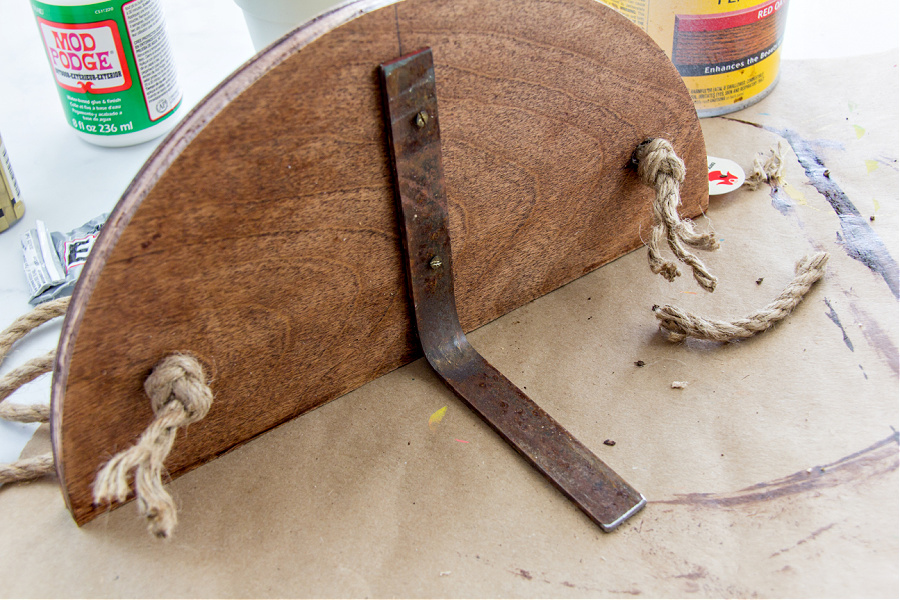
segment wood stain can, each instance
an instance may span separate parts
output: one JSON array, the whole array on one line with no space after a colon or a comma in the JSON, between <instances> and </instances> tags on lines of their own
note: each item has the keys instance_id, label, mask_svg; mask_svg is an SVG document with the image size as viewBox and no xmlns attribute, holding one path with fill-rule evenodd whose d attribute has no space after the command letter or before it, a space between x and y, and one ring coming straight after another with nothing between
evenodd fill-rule
<instances>
[{"instance_id":1,"label":"wood stain can","mask_svg":"<svg viewBox=\"0 0 900 600\"><path fill-rule=\"evenodd\" d=\"M710 117L737 111L759 101L771 92L778 80L780 72L780 50L786 23L788 0L600 0L645 30L667 54L681 75L690 93L700 117Z\"/></svg>"},{"instance_id":2,"label":"wood stain can","mask_svg":"<svg viewBox=\"0 0 900 600\"><path fill-rule=\"evenodd\" d=\"M0 232L5 231L24 215L25 208L22 202L20 190L12 169L8 154L1 138L0 139Z\"/></svg>"}]
</instances>

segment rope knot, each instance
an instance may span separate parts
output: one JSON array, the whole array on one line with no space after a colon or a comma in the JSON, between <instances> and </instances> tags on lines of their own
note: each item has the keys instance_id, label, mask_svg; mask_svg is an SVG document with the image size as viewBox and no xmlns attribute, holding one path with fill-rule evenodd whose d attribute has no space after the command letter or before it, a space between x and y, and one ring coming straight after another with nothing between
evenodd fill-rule
<instances>
[{"instance_id":1,"label":"rope knot","mask_svg":"<svg viewBox=\"0 0 900 600\"><path fill-rule=\"evenodd\" d=\"M212 392L206 383L203 368L196 359L188 355L174 354L163 359L153 370L144 383L145 392L149 396L155 416L135 445L115 455L100 469L93 486L95 504L111 501L125 502L130 494L129 475L134 470L133 481L139 511L146 519L151 533L162 538L169 537L177 522L176 504L163 486L164 462L172 449L178 428L199 421L207 414L213 399Z\"/></svg>"},{"instance_id":2,"label":"rope knot","mask_svg":"<svg viewBox=\"0 0 900 600\"><path fill-rule=\"evenodd\" d=\"M144 389L151 402L152 409L157 416L171 403L177 403L181 405L184 415L181 425L187 425L201 420L208 412L213 399L211 391L206 384L202 367L196 359L186 355L176 354L167 357L155 367L144 383Z\"/></svg>"},{"instance_id":3,"label":"rope knot","mask_svg":"<svg viewBox=\"0 0 900 600\"><path fill-rule=\"evenodd\" d=\"M689 220L682 219L677 208L681 204L680 187L684 180L686 172L684 163L676 154L671 143L665 139L655 138L641 143L634 151L632 160L636 165L639 177L643 183L657 192L652 206L654 223L648 243L648 259L652 272L660 274L670 281L674 281L680 274L677 264L662 257L660 247L666 242L678 260L691 267L694 278L701 287L710 292L714 291L717 281L698 257L687 250L685 246L706 250L715 250L719 246L714 232L697 233Z\"/></svg>"},{"instance_id":4,"label":"rope knot","mask_svg":"<svg viewBox=\"0 0 900 600\"><path fill-rule=\"evenodd\" d=\"M659 183L660 177L673 179L680 185L684 180L686 172L684 163L676 154L673 147L669 141L659 138L655 138L641 143L635 150L633 159L637 164L637 170L639 177L644 184L651 187L656 187Z\"/></svg>"}]
</instances>

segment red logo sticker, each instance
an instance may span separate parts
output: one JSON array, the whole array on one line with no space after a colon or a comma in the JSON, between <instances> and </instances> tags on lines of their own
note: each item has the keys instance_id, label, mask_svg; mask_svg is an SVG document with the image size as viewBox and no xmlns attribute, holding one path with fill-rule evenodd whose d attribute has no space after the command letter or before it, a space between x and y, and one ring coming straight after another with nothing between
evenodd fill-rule
<instances>
[{"instance_id":1,"label":"red logo sticker","mask_svg":"<svg viewBox=\"0 0 900 600\"><path fill-rule=\"evenodd\" d=\"M740 187L745 182L745 175L743 170L738 164L731 160L712 157L708 157L708 170L709 194L712 195L724 194Z\"/></svg>"}]
</instances>

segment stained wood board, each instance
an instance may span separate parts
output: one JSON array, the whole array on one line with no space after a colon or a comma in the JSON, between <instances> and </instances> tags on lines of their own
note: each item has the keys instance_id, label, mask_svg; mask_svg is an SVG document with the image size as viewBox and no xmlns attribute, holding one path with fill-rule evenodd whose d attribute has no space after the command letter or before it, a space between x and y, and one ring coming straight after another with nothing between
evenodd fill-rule
<instances>
[{"instance_id":1,"label":"stained wood board","mask_svg":"<svg viewBox=\"0 0 900 600\"><path fill-rule=\"evenodd\" d=\"M605 460L625 472L650 501L639 517L607 536L542 478L443 385L420 359L275 429L167 485L179 507L179 525L167 543L151 539L132 505L108 513L79 529L73 524L54 477L0 489L0 561L4 565L3 594L12 597L473 597L748 598L899 597L898 583L898 415L898 301L884 278L852 253L856 242L843 237L845 218L813 185L783 132L805 141L893 258L898 256L898 53L873 56L783 63L782 80L765 100L738 113L701 121L710 154L732 158L748 170L756 154L783 143L788 186L714 196L701 227L714 226L723 247L702 257L720 280L715 294L705 294L687 277L670 283L648 272L645 252L637 250L476 330L468 337L483 354ZM657 331L650 305L671 303L713 318L745 315L770 301L792 277L795 259L817 249L831 252L826 275L787 320L760 336L736 344L670 343ZM50 437L41 429L28 453L50 451ZM430 428L429 415L446 405L445 418ZM685 389L670 389L672 380L689 382Z\"/></svg>"},{"instance_id":2,"label":"stained wood board","mask_svg":"<svg viewBox=\"0 0 900 600\"><path fill-rule=\"evenodd\" d=\"M535 1L409 0L400 3L358 2L331 12L273 45L222 84L163 142L118 203L85 268L64 325L53 382L53 441L58 473L69 508L80 525L106 509L92 506L90 486L98 467L114 453L133 443L153 417L141 384L154 365L170 352L191 352L207 366L216 400L208 416L178 439L166 467L173 478L418 357L418 348L409 317L376 73L378 64L427 45L434 49L458 305L464 330L470 331L565 284L637 247L650 229L652 191L640 185L628 161L636 145L651 136L670 139L687 164L683 211L688 217L699 214L707 202L704 139L690 99L676 71L651 39L616 13L590 0Z\"/></svg>"}]
</instances>

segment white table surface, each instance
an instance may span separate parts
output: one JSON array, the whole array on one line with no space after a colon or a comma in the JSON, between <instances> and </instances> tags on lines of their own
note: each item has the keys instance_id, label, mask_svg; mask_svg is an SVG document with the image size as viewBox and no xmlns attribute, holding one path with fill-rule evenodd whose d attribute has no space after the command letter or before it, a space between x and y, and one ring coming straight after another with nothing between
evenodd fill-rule
<instances>
[{"instance_id":1,"label":"white table surface","mask_svg":"<svg viewBox=\"0 0 900 600\"><path fill-rule=\"evenodd\" d=\"M28 2L24 0L0 0L0 57L0 81L5 82L0 97L0 130L26 203L26 216L0 237L0 329L30 309L28 289L21 263L20 236L40 218L51 231L69 231L101 213L110 211L135 174L163 138L128 148L111 149L94 146L76 137L65 120ZM226 76L254 55L254 50L240 9L231 0L162 0L184 94L181 118ZM782 56L784 60L847 57L897 48L900 5L896 0L859 0L851 4L837 0L791 0ZM29 359L52 350L58 341L59 323L47 325L18 344L0 367L0 376ZM15 460L36 426L0 422L0 463ZM11 401L22 403L49 402L50 376L44 376L15 393Z\"/></svg>"}]
</instances>

